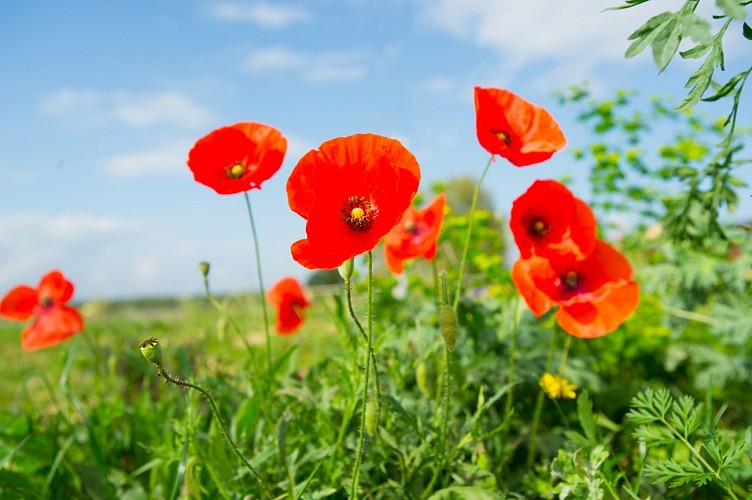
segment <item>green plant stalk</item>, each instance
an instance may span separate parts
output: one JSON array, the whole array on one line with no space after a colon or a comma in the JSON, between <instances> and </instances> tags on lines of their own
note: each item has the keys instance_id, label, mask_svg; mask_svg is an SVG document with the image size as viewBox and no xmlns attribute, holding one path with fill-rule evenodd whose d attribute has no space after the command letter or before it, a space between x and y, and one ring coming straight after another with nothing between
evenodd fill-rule
<instances>
[{"instance_id":1,"label":"green plant stalk","mask_svg":"<svg viewBox=\"0 0 752 500\"><path fill-rule=\"evenodd\" d=\"M346 300L349 313L353 321L359 330L364 341L368 342L368 335L359 320L354 310L352 299L352 293L351 278L347 277L345 280L345 284ZM376 402L376 429L380 421L381 407L379 377L374 348L370 347L369 353L373 367L373 372Z\"/></svg>"},{"instance_id":2,"label":"green plant stalk","mask_svg":"<svg viewBox=\"0 0 752 500\"><path fill-rule=\"evenodd\" d=\"M244 335L242 330L235 320L227 311L224 307L213 295L210 289L207 275L202 275L203 282L204 286L205 294L210 302L220 314L224 316L230 323L233 329L241 340L245 348L249 355L249 357L253 362L253 350L250 344Z\"/></svg>"},{"instance_id":3,"label":"green plant stalk","mask_svg":"<svg viewBox=\"0 0 752 500\"><path fill-rule=\"evenodd\" d=\"M372 252L368 251L367 311L367 348L362 400L362 407L360 429L357 449L350 494L350 498L355 499L357 498L359 483L359 473L363 454L366 426L366 415L368 399L368 389L370 374L371 355L369 355L372 350L372 300L373 278L373 263Z\"/></svg>"},{"instance_id":4,"label":"green plant stalk","mask_svg":"<svg viewBox=\"0 0 752 500\"><path fill-rule=\"evenodd\" d=\"M509 389L507 393L505 408L505 417L507 418L511 415L513 407L514 399L515 360L515 351L516 337L519 321L520 307L520 297L518 295L514 305L513 326L510 339L509 356L508 383Z\"/></svg>"},{"instance_id":5,"label":"green plant stalk","mask_svg":"<svg viewBox=\"0 0 752 500\"><path fill-rule=\"evenodd\" d=\"M156 366L159 374L167 381L175 385L181 386L195 390L205 397L208 402L218 424L221 432L227 442L235 453L254 477L268 498L273 498L273 495L257 471L242 454L230 436L227 429L222 421L220 414L214 401L207 391L197 385L188 382L182 381L172 378L162 364Z\"/></svg>"},{"instance_id":6,"label":"green plant stalk","mask_svg":"<svg viewBox=\"0 0 752 500\"><path fill-rule=\"evenodd\" d=\"M572 336L567 334L565 339L565 343L562 352L559 365L558 371L559 375L564 376L564 372L566 365L568 357L568 352L570 347Z\"/></svg>"},{"instance_id":7,"label":"green plant stalk","mask_svg":"<svg viewBox=\"0 0 752 500\"><path fill-rule=\"evenodd\" d=\"M466 264L471 238L474 220L474 215L483 179L484 179L494 158L494 155L491 155L475 187L470 211L468 215L468 226L462 256L460 263L460 267L453 307L455 314L458 314L459 303L461 294Z\"/></svg>"},{"instance_id":8,"label":"green plant stalk","mask_svg":"<svg viewBox=\"0 0 752 500\"><path fill-rule=\"evenodd\" d=\"M256 229L249 197L245 190L244 195L252 233L255 252L255 255L261 302L264 323L268 376L270 383L273 379L272 368L272 354L270 328L267 309L265 288L263 282L260 254Z\"/></svg>"},{"instance_id":9,"label":"green plant stalk","mask_svg":"<svg viewBox=\"0 0 752 500\"><path fill-rule=\"evenodd\" d=\"M544 389L539 386L539 390L534 411L533 420L531 428L530 440L526 465L529 470L532 467L535 455L535 446L537 438L537 433L542 409L545 393ZM556 333L555 323L552 332L551 339L549 344L546 361L544 367L544 372L546 372L553 358L553 354L555 345Z\"/></svg>"}]
</instances>

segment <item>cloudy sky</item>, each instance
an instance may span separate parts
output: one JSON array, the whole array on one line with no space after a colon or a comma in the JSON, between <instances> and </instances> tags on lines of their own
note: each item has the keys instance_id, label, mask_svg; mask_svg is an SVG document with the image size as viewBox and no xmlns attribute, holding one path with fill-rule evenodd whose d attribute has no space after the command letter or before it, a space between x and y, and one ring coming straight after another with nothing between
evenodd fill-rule
<instances>
[{"instance_id":1,"label":"cloudy sky","mask_svg":"<svg viewBox=\"0 0 752 500\"><path fill-rule=\"evenodd\" d=\"M325 0L290 2L239 0L130 0L126 2L9 0L0 9L0 65L3 69L0 132L0 292L18 283L35 283L48 269L59 268L76 283L79 298L110 298L200 293L201 283L196 264L204 259L212 263L212 283L217 290L241 290L257 287L252 244L242 196L220 196L194 181L184 162L194 141L216 127L241 121L261 121L278 127L290 141L284 167L259 190L251 192L267 284L288 273L302 278L308 274L289 257L289 245L304 235L304 222L288 209L283 185L301 154L330 138L368 131L398 138L418 157L426 182L464 174L479 175L488 156L475 139L472 90L475 85L506 87L552 110L574 147L587 141L571 110L558 107L552 92L586 80L604 97L617 88L638 88L643 95L672 92L677 103L692 65L676 60L661 77L647 53L633 60L623 60L629 34L660 8L677 9L682 2L664 1L625 11L601 12L618 1L569 0ZM571 175L581 179L584 167L564 151L545 164L519 170L500 161L485 180L502 212L535 178ZM749 48L729 45L729 73ZM727 113L726 105L706 109L714 115ZM587 198L586 186L580 182L578 194Z\"/></svg>"}]
</instances>

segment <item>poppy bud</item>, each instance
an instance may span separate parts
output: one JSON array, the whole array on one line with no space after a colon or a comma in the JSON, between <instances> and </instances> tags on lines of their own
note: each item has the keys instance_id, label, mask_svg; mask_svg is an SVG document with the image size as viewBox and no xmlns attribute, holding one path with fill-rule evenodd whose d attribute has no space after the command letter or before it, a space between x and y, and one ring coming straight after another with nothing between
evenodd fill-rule
<instances>
[{"instance_id":1,"label":"poppy bud","mask_svg":"<svg viewBox=\"0 0 752 500\"><path fill-rule=\"evenodd\" d=\"M208 262L203 261L199 263L199 268L201 273L204 278L208 277L210 269L210 263Z\"/></svg>"},{"instance_id":2,"label":"poppy bud","mask_svg":"<svg viewBox=\"0 0 752 500\"><path fill-rule=\"evenodd\" d=\"M158 366L162 364L162 357L163 355L161 346L158 340L154 337L150 337L142 342L139 347L142 354L145 358L153 364Z\"/></svg>"},{"instance_id":3,"label":"poppy bud","mask_svg":"<svg viewBox=\"0 0 752 500\"><path fill-rule=\"evenodd\" d=\"M348 259L342 264L338 267L338 271L343 280L348 281L352 277L354 266L353 259Z\"/></svg>"},{"instance_id":4,"label":"poppy bud","mask_svg":"<svg viewBox=\"0 0 752 500\"><path fill-rule=\"evenodd\" d=\"M458 326L457 320L453 308L447 304L441 307L439 319L439 324L448 350L453 352L456 342L456 337Z\"/></svg>"}]
</instances>

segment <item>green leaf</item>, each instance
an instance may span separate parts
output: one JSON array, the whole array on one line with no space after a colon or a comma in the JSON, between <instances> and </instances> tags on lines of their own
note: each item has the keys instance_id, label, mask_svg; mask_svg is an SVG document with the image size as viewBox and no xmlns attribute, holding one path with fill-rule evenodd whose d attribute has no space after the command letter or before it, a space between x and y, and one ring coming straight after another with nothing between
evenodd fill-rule
<instances>
[{"instance_id":1,"label":"green leaf","mask_svg":"<svg viewBox=\"0 0 752 500\"><path fill-rule=\"evenodd\" d=\"M661 28L659 30L652 44L654 59L659 69L661 73L667 66L677 51L682 38L682 26L678 18L674 17Z\"/></svg>"},{"instance_id":2,"label":"green leaf","mask_svg":"<svg viewBox=\"0 0 752 500\"><path fill-rule=\"evenodd\" d=\"M702 99L703 101L710 102L718 100L730 94L735 88L738 83L744 76L747 72L743 72L738 74L733 77L724 85L712 96Z\"/></svg>"},{"instance_id":3,"label":"green leaf","mask_svg":"<svg viewBox=\"0 0 752 500\"><path fill-rule=\"evenodd\" d=\"M596 443L597 437L597 428L595 420L593 417L591 400L587 391L583 391L577 399L577 408L580 424L589 440Z\"/></svg>"},{"instance_id":4,"label":"green leaf","mask_svg":"<svg viewBox=\"0 0 752 500\"><path fill-rule=\"evenodd\" d=\"M461 486L456 486L443 489L430 496L428 500L497 500L501 498L500 496L490 491L475 487Z\"/></svg>"},{"instance_id":5,"label":"green leaf","mask_svg":"<svg viewBox=\"0 0 752 500\"><path fill-rule=\"evenodd\" d=\"M700 44L710 44L713 38L710 24L707 20L692 12L688 12L683 14L681 18L682 28L682 33L684 37L688 37Z\"/></svg>"},{"instance_id":6,"label":"green leaf","mask_svg":"<svg viewBox=\"0 0 752 500\"><path fill-rule=\"evenodd\" d=\"M743 35L746 39L751 40L752 40L752 28L749 24L745 23L743 23Z\"/></svg>"},{"instance_id":7,"label":"green leaf","mask_svg":"<svg viewBox=\"0 0 752 500\"><path fill-rule=\"evenodd\" d=\"M612 7L605 9L603 11L620 10L627 9L649 1L651 0L626 0L625 4L620 6Z\"/></svg>"},{"instance_id":8,"label":"green leaf","mask_svg":"<svg viewBox=\"0 0 752 500\"><path fill-rule=\"evenodd\" d=\"M647 21L643 26L639 28L627 38L630 40L635 40L628 48L625 53L625 58L630 58L642 52L656 37L659 34L660 28L670 21L674 15L669 12L665 12L655 16Z\"/></svg>"},{"instance_id":9,"label":"green leaf","mask_svg":"<svg viewBox=\"0 0 752 500\"><path fill-rule=\"evenodd\" d=\"M733 19L738 20L744 20L746 17L746 8L742 5L736 0L716 0L716 5L724 11L725 15Z\"/></svg>"},{"instance_id":10,"label":"green leaf","mask_svg":"<svg viewBox=\"0 0 752 500\"><path fill-rule=\"evenodd\" d=\"M705 54L711 49L712 45L708 44L699 44L692 48L685 51L680 52L680 56L684 59L696 59L701 57Z\"/></svg>"}]
</instances>

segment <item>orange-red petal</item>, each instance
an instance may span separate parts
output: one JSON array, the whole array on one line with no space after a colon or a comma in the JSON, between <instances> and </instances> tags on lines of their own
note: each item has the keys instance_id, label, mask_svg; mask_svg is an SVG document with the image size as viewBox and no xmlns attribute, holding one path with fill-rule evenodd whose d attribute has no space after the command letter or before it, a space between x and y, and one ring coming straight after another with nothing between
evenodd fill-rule
<instances>
[{"instance_id":1,"label":"orange-red petal","mask_svg":"<svg viewBox=\"0 0 752 500\"><path fill-rule=\"evenodd\" d=\"M526 258L533 254L546 257L553 257L561 255L570 255L576 258L583 258L593 251L596 239L597 224L593 213L589 206L572 194L566 186L554 180L536 180L527 191L513 202L510 219L510 227L522 258ZM537 223L543 224L546 228L545 234L537 234L533 226Z\"/></svg>"},{"instance_id":2,"label":"orange-red petal","mask_svg":"<svg viewBox=\"0 0 752 500\"><path fill-rule=\"evenodd\" d=\"M39 307L38 295L36 290L26 285L22 285L14 288L6 294L0 303L0 317L11 320L19 321L23 321L28 319L36 313Z\"/></svg>"},{"instance_id":3,"label":"orange-red petal","mask_svg":"<svg viewBox=\"0 0 752 500\"><path fill-rule=\"evenodd\" d=\"M540 317L552 308L555 304L551 297L540 289L540 281L554 280L556 277L547 260L541 257L532 256L527 259L519 259L514 263L511 276L520 294L536 317Z\"/></svg>"},{"instance_id":4,"label":"orange-red petal","mask_svg":"<svg viewBox=\"0 0 752 500\"><path fill-rule=\"evenodd\" d=\"M490 154L497 154L507 159L516 166L526 166L544 161L566 146L566 139L558 124L548 111L507 90L501 89L475 87L476 129L479 142Z\"/></svg>"},{"instance_id":5,"label":"orange-red petal","mask_svg":"<svg viewBox=\"0 0 752 500\"><path fill-rule=\"evenodd\" d=\"M232 125L219 128L199 139L189 153L188 164L194 175L195 180L213 189L220 194L232 194L247 191L254 188L260 188L262 183L279 170L284 159L287 147L287 139L275 128L264 124L252 122L242 122ZM246 171L236 179L229 176L227 171L235 165L241 165Z\"/></svg>"},{"instance_id":6,"label":"orange-red petal","mask_svg":"<svg viewBox=\"0 0 752 500\"><path fill-rule=\"evenodd\" d=\"M357 134L333 139L304 155L293 170L287 183L288 202L292 210L307 219L306 230L307 238L292 244L291 251L294 259L302 265L311 269L322 268L333 269L354 256L372 250L397 222L417 191L420 178L420 171L415 157L396 140L372 134ZM367 229L355 230L343 219L342 210L351 198L361 199L373 209Z\"/></svg>"},{"instance_id":7,"label":"orange-red petal","mask_svg":"<svg viewBox=\"0 0 752 500\"><path fill-rule=\"evenodd\" d=\"M404 266L396 261L403 261L422 256L428 260L433 259L436 251L436 242L440 234L443 220L443 214L446 203L445 193L441 193L421 210L416 210L412 206L407 209L400 220L385 237L384 246L387 265L392 273L401 274Z\"/></svg>"},{"instance_id":8,"label":"orange-red petal","mask_svg":"<svg viewBox=\"0 0 752 500\"><path fill-rule=\"evenodd\" d=\"M54 306L41 311L34 323L22 332L22 348L25 350L30 350L48 347L63 341L75 334L83 330L83 320L80 314L76 309L65 306Z\"/></svg>"},{"instance_id":9,"label":"orange-red petal","mask_svg":"<svg viewBox=\"0 0 752 500\"><path fill-rule=\"evenodd\" d=\"M38 294L40 301L46 298L50 300L55 304L63 304L69 301L73 294L74 290L73 284L65 278L63 274L55 269L41 278L38 288Z\"/></svg>"},{"instance_id":10,"label":"orange-red petal","mask_svg":"<svg viewBox=\"0 0 752 500\"><path fill-rule=\"evenodd\" d=\"M276 282L267 292L267 300L277 309L277 316L275 330L281 334L290 334L295 332L300 326L303 320L303 311L310 305L299 282L294 277L285 277Z\"/></svg>"},{"instance_id":11,"label":"orange-red petal","mask_svg":"<svg viewBox=\"0 0 752 500\"><path fill-rule=\"evenodd\" d=\"M639 289L637 283L630 281L621 281L605 284L595 298L587 302L573 302L568 305L563 305L556 313L557 321L566 332L579 338L593 338L603 336L616 330L637 308L639 297Z\"/></svg>"}]
</instances>

